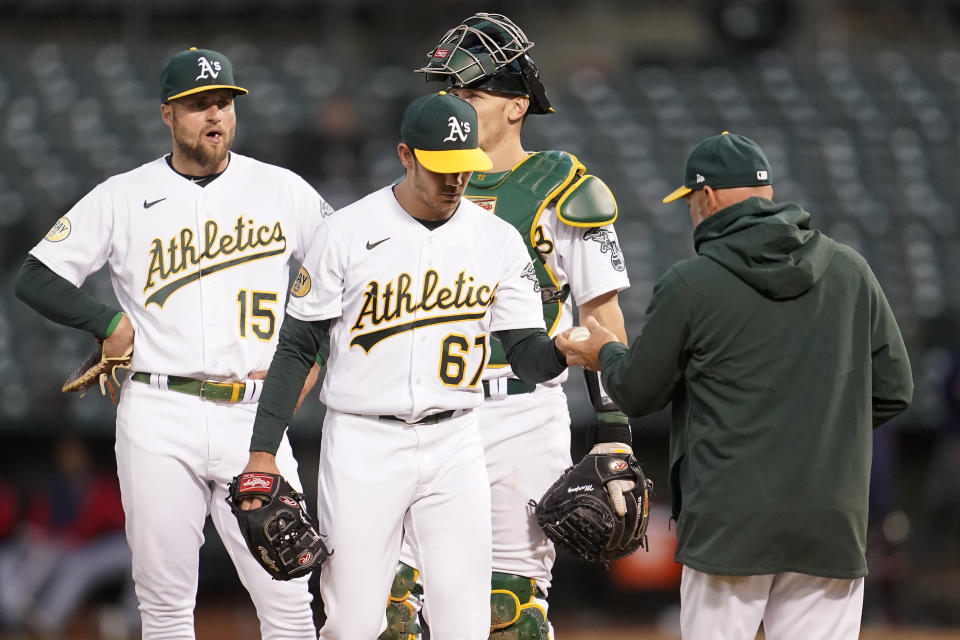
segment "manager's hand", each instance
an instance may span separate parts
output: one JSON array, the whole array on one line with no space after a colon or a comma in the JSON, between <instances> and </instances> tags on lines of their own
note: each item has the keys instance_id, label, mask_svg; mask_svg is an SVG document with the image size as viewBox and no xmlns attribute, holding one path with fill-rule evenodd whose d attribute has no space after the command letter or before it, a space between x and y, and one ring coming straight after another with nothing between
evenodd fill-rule
<instances>
[{"instance_id":1,"label":"manager's hand","mask_svg":"<svg viewBox=\"0 0 960 640\"><path fill-rule=\"evenodd\" d=\"M599 352L604 345L610 342L618 342L616 335L611 331L602 325L594 317L588 317L583 325L591 332L589 338L582 340L570 340L571 328L557 336L556 343L558 349L565 355L568 366L580 366L591 371L600 371Z\"/></svg>"}]
</instances>

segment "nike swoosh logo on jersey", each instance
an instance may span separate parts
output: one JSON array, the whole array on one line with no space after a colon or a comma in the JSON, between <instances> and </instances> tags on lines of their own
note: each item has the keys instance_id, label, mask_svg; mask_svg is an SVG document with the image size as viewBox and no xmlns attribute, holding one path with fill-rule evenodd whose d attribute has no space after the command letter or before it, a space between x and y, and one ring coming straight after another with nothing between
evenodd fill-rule
<instances>
[{"instance_id":1,"label":"nike swoosh logo on jersey","mask_svg":"<svg viewBox=\"0 0 960 640\"><path fill-rule=\"evenodd\" d=\"M383 239L376 242L372 243L368 241L366 243L366 250L370 250L374 248L384 242L385 242L391 238L389 237Z\"/></svg>"},{"instance_id":2,"label":"nike swoosh logo on jersey","mask_svg":"<svg viewBox=\"0 0 960 640\"><path fill-rule=\"evenodd\" d=\"M150 202L146 202L148 201L144 200L143 205L143 209L147 209L167 199L166 197Z\"/></svg>"}]
</instances>

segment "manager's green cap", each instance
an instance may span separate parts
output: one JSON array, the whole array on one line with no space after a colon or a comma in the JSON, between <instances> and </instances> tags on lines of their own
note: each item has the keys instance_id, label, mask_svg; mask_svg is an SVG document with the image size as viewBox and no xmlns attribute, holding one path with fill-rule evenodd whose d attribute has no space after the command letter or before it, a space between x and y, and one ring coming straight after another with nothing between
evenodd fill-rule
<instances>
[{"instance_id":1,"label":"manager's green cap","mask_svg":"<svg viewBox=\"0 0 960 640\"><path fill-rule=\"evenodd\" d=\"M163 68L161 76L161 94L162 102L205 91L219 89L232 89L235 95L247 94L248 90L235 84L232 65L226 56L216 51L191 47L172 56Z\"/></svg>"},{"instance_id":2,"label":"manager's green cap","mask_svg":"<svg viewBox=\"0 0 960 640\"><path fill-rule=\"evenodd\" d=\"M438 173L454 173L489 170L493 165L492 161L479 147L477 113L471 104L444 91L423 96L412 102L404 112L401 123L401 141L412 148L417 159L428 170Z\"/></svg>"},{"instance_id":3,"label":"manager's green cap","mask_svg":"<svg viewBox=\"0 0 960 640\"><path fill-rule=\"evenodd\" d=\"M664 203L672 202L708 185L714 189L768 185L772 183L770 164L765 154L758 144L745 136L723 132L722 134L710 137L697 144L689 154L686 165L683 185L675 190L663 199Z\"/></svg>"}]
</instances>

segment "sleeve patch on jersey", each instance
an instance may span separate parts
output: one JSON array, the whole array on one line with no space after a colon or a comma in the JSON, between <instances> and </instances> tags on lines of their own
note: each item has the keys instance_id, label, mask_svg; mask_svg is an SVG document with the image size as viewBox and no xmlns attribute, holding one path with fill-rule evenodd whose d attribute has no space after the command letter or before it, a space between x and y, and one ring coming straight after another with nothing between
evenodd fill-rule
<instances>
[{"instance_id":1,"label":"sleeve patch on jersey","mask_svg":"<svg viewBox=\"0 0 960 640\"><path fill-rule=\"evenodd\" d=\"M532 262L529 262L527 266L524 269L521 275L524 278L529 280L533 283L533 287L534 291L540 292L541 286L538 280L535 268Z\"/></svg>"},{"instance_id":2,"label":"sleeve patch on jersey","mask_svg":"<svg viewBox=\"0 0 960 640\"><path fill-rule=\"evenodd\" d=\"M293 297L300 298L304 297L311 289L311 279L309 274L305 268L301 266L291 286L291 294Z\"/></svg>"},{"instance_id":3,"label":"sleeve patch on jersey","mask_svg":"<svg viewBox=\"0 0 960 640\"><path fill-rule=\"evenodd\" d=\"M617 241L611 232L605 229L597 227L587 230L582 236L585 241L592 241L599 244L601 253L609 253L612 267L617 271L621 272L625 271L625 261Z\"/></svg>"},{"instance_id":4,"label":"sleeve patch on jersey","mask_svg":"<svg viewBox=\"0 0 960 640\"><path fill-rule=\"evenodd\" d=\"M68 218L62 216L53 226L46 235L45 239L51 242L58 242L65 239L70 235L71 229L71 224Z\"/></svg>"}]
</instances>

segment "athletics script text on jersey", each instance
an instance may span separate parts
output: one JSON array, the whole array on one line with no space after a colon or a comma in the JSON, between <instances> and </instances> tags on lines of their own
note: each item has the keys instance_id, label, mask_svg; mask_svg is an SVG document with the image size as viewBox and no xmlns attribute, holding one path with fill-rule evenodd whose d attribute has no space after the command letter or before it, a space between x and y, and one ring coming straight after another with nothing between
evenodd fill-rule
<instances>
[{"instance_id":1,"label":"athletics script text on jersey","mask_svg":"<svg viewBox=\"0 0 960 640\"><path fill-rule=\"evenodd\" d=\"M349 345L362 347L367 352L380 341L394 335L420 327L482 318L495 300L496 284L475 283L476 278L460 270L450 286L440 286L441 276L435 269L429 269L424 272L419 294L412 292L413 277L406 273L399 274L395 279L382 284L377 281L369 281L363 294L363 302L350 332L364 331L368 322L375 327L387 322L400 321L415 314L420 316L382 329L356 334ZM449 309L459 310L463 313L446 314ZM418 312L424 312L430 315L421 316Z\"/></svg>"},{"instance_id":2,"label":"athletics script text on jersey","mask_svg":"<svg viewBox=\"0 0 960 640\"><path fill-rule=\"evenodd\" d=\"M208 219L204 224L201 237L196 237L194 229L185 226L166 242L158 238L153 239L148 250L149 266L143 291L146 293L172 277L179 276L155 290L145 301L145 306L154 303L162 307L168 298L177 290L201 278L240 264L281 254L286 251L287 243L280 221L259 225L253 220L240 215L232 227L222 232L216 221Z\"/></svg>"}]
</instances>

